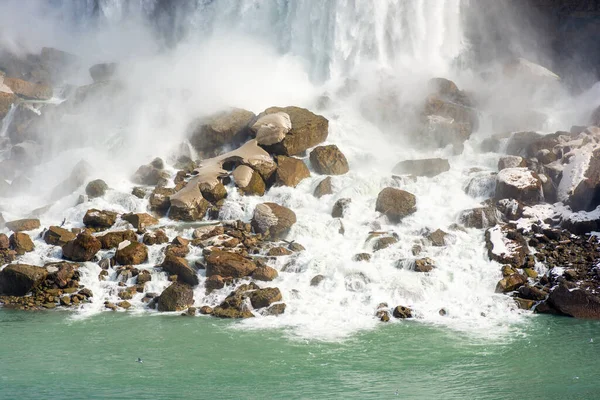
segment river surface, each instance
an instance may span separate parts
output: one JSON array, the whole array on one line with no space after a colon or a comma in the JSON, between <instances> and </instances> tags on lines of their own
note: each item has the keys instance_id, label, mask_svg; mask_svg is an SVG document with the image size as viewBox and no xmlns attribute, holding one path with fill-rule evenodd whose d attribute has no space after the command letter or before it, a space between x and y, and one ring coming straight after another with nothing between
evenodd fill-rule
<instances>
[{"instance_id":1,"label":"river surface","mask_svg":"<svg viewBox=\"0 0 600 400\"><path fill-rule=\"evenodd\" d=\"M410 321L382 324L378 328L338 341L321 341L290 338L283 330L247 330L239 323L204 317L187 317L171 315L148 315L132 316L121 313L104 313L83 319L75 319L67 312L17 312L2 310L0 314L0 399L76 398L169 399L182 398L205 399L322 399L326 398L371 399L597 399L600 393L600 323L555 317L537 316L510 328L511 333L493 339L456 332L447 328Z\"/></svg>"}]
</instances>

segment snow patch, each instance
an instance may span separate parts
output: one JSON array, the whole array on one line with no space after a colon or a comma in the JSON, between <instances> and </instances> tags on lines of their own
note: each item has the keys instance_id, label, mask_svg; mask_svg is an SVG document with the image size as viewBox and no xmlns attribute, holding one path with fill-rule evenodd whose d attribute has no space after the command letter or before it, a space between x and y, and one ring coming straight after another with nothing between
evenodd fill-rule
<instances>
[{"instance_id":1,"label":"snow patch","mask_svg":"<svg viewBox=\"0 0 600 400\"><path fill-rule=\"evenodd\" d=\"M560 201L566 201L576 188L585 178L585 174L588 168L594 148L591 145L578 149L571 158L569 164L564 167L562 178L557 189L558 199Z\"/></svg>"},{"instance_id":2,"label":"snow patch","mask_svg":"<svg viewBox=\"0 0 600 400\"><path fill-rule=\"evenodd\" d=\"M497 176L497 181L520 189L524 189L537 186L539 180L532 174L534 173L526 168L508 168L499 172Z\"/></svg>"}]
</instances>

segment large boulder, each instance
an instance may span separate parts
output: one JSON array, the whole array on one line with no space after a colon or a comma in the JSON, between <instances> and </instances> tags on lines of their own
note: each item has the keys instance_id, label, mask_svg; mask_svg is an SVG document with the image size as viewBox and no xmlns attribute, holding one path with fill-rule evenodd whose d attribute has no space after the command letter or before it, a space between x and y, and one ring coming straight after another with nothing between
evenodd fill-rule
<instances>
[{"instance_id":1,"label":"large boulder","mask_svg":"<svg viewBox=\"0 0 600 400\"><path fill-rule=\"evenodd\" d=\"M261 116L251 127L252 131L256 134L256 139L259 145L269 146L281 142L292 127L290 116L284 112L275 112L277 113L268 114Z\"/></svg>"},{"instance_id":2,"label":"large boulder","mask_svg":"<svg viewBox=\"0 0 600 400\"><path fill-rule=\"evenodd\" d=\"M5 267L0 273L0 293L7 295L18 296L23 296L40 285L46 278L48 274L47 270L41 267L23 264L12 264Z\"/></svg>"},{"instance_id":3,"label":"large boulder","mask_svg":"<svg viewBox=\"0 0 600 400\"><path fill-rule=\"evenodd\" d=\"M149 164L143 165L138 168L134 174L131 179L135 184L154 186L156 185L163 186L167 183L170 176L168 172L164 170L164 164L161 158L157 158Z\"/></svg>"},{"instance_id":4,"label":"large boulder","mask_svg":"<svg viewBox=\"0 0 600 400\"><path fill-rule=\"evenodd\" d=\"M114 75L117 69L117 63L102 63L100 64L96 64L89 68L90 75L95 83L110 80Z\"/></svg>"},{"instance_id":5,"label":"large boulder","mask_svg":"<svg viewBox=\"0 0 600 400\"><path fill-rule=\"evenodd\" d=\"M203 197L198 185L190 182L188 185L173 195L169 197L170 203L169 218L176 220L189 221L202 220L211 204Z\"/></svg>"},{"instance_id":6,"label":"large boulder","mask_svg":"<svg viewBox=\"0 0 600 400\"><path fill-rule=\"evenodd\" d=\"M192 286L198 285L199 281L198 277L196 273L188 264L185 258L175 256L171 254L167 254L163 262L160 266L165 271L171 275L177 275L177 280Z\"/></svg>"},{"instance_id":7,"label":"large boulder","mask_svg":"<svg viewBox=\"0 0 600 400\"><path fill-rule=\"evenodd\" d=\"M91 198L95 198L104 196L105 193L108 188L108 186L105 181L101 180L102 179L98 179L92 181L88 183L85 189L87 195Z\"/></svg>"},{"instance_id":8,"label":"large boulder","mask_svg":"<svg viewBox=\"0 0 600 400\"><path fill-rule=\"evenodd\" d=\"M123 241L119 246L116 252L115 257L116 262L121 265L136 265L144 263L148 258L148 251L146 245L143 244L136 241L131 242L127 241Z\"/></svg>"},{"instance_id":9,"label":"large boulder","mask_svg":"<svg viewBox=\"0 0 600 400\"><path fill-rule=\"evenodd\" d=\"M254 113L246 110L234 108L234 109L213 115L207 118L193 121L189 128L190 132L190 142L195 149L201 152L209 153L213 153L224 145L230 145L243 142L248 137L250 132L249 125L255 117Z\"/></svg>"},{"instance_id":10,"label":"large boulder","mask_svg":"<svg viewBox=\"0 0 600 400\"><path fill-rule=\"evenodd\" d=\"M559 187L559 200L564 201L575 211L593 211L600 203L600 148L596 148L588 158L583 152L573 157L565 168Z\"/></svg>"},{"instance_id":11,"label":"large boulder","mask_svg":"<svg viewBox=\"0 0 600 400\"><path fill-rule=\"evenodd\" d=\"M31 240L30 236L25 233L21 232L16 232L10 236L10 247L15 251L17 255L22 255L28 252L33 251L35 247L32 240Z\"/></svg>"},{"instance_id":12,"label":"large boulder","mask_svg":"<svg viewBox=\"0 0 600 400\"><path fill-rule=\"evenodd\" d=\"M486 230L485 236L486 246L489 258L502 264L509 264L516 268L521 268L524 264L529 253L529 248L526 239L516 230L512 229L507 225L498 225Z\"/></svg>"},{"instance_id":13,"label":"large boulder","mask_svg":"<svg viewBox=\"0 0 600 400\"><path fill-rule=\"evenodd\" d=\"M376 211L377 211L387 216L390 221L395 223L400 222L403 218L416 212L416 197L411 193L398 189L389 187L384 189L379 193L376 204Z\"/></svg>"},{"instance_id":14,"label":"large boulder","mask_svg":"<svg viewBox=\"0 0 600 400\"><path fill-rule=\"evenodd\" d=\"M175 195L175 189L171 188L156 187L151 194L149 200L150 210L162 215L166 214L171 205L170 200L170 196Z\"/></svg>"},{"instance_id":15,"label":"large boulder","mask_svg":"<svg viewBox=\"0 0 600 400\"><path fill-rule=\"evenodd\" d=\"M48 100L52 98L53 92L52 88L50 86L42 84L37 84L20 79L14 78L4 77L3 84L7 86L11 89L13 93L20 97L28 99L39 100ZM0 80L2 79L0 76Z\"/></svg>"},{"instance_id":16,"label":"large boulder","mask_svg":"<svg viewBox=\"0 0 600 400\"><path fill-rule=\"evenodd\" d=\"M121 218L126 221L133 225L135 229L139 231L143 231L146 227L158 224L158 220L154 217L146 213L129 213L128 214L124 214Z\"/></svg>"},{"instance_id":17,"label":"large boulder","mask_svg":"<svg viewBox=\"0 0 600 400\"><path fill-rule=\"evenodd\" d=\"M310 172L308 168L302 160L293 157L277 156L276 184L282 186L296 187L303 179L310 177Z\"/></svg>"},{"instance_id":18,"label":"large boulder","mask_svg":"<svg viewBox=\"0 0 600 400\"><path fill-rule=\"evenodd\" d=\"M331 177L327 177L318 183L313 193L314 197L320 198L325 195L333 194L332 181Z\"/></svg>"},{"instance_id":19,"label":"large boulder","mask_svg":"<svg viewBox=\"0 0 600 400\"><path fill-rule=\"evenodd\" d=\"M62 248L64 258L72 261L83 262L92 260L96 254L101 248L101 243L97 238L86 232L82 232L73 240L65 244Z\"/></svg>"},{"instance_id":20,"label":"large boulder","mask_svg":"<svg viewBox=\"0 0 600 400\"><path fill-rule=\"evenodd\" d=\"M239 165L233 172L233 178L236 185L240 190L242 192L247 195L256 195L260 196L264 195L266 188L265 182L264 181L259 173L253 169L245 165Z\"/></svg>"},{"instance_id":21,"label":"large boulder","mask_svg":"<svg viewBox=\"0 0 600 400\"><path fill-rule=\"evenodd\" d=\"M543 197L542 190L542 182L536 173L525 168L506 168L499 172L496 179L496 184L495 199L498 200L510 198L526 203L533 204L537 202Z\"/></svg>"},{"instance_id":22,"label":"large boulder","mask_svg":"<svg viewBox=\"0 0 600 400\"><path fill-rule=\"evenodd\" d=\"M70 231L59 226L51 226L44 234L44 241L49 244L56 246L63 246L72 240L74 240L77 235Z\"/></svg>"},{"instance_id":23,"label":"large boulder","mask_svg":"<svg viewBox=\"0 0 600 400\"><path fill-rule=\"evenodd\" d=\"M219 275L223 277L228 277L239 278L251 275L257 268L256 264L252 261L238 254L219 250L215 250L205 257L206 265L206 275L208 276Z\"/></svg>"},{"instance_id":24,"label":"large boulder","mask_svg":"<svg viewBox=\"0 0 600 400\"><path fill-rule=\"evenodd\" d=\"M134 231L130 230L125 230L123 231L113 231L97 237L101 243L102 249L110 249L118 247L119 244L124 241L127 240L131 242L137 242L137 236Z\"/></svg>"},{"instance_id":25,"label":"large boulder","mask_svg":"<svg viewBox=\"0 0 600 400\"><path fill-rule=\"evenodd\" d=\"M263 289L258 289L250 293L249 297L252 305L255 309L267 307L274 303L282 300L282 294L278 288L265 288Z\"/></svg>"},{"instance_id":26,"label":"large boulder","mask_svg":"<svg viewBox=\"0 0 600 400\"><path fill-rule=\"evenodd\" d=\"M115 224L118 215L116 212L100 210L96 209L89 209L84 216L83 221L84 225L87 227L99 229L105 229L109 228Z\"/></svg>"},{"instance_id":27,"label":"large boulder","mask_svg":"<svg viewBox=\"0 0 600 400\"><path fill-rule=\"evenodd\" d=\"M496 207L490 206L486 206L462 211L459 215L459 220L465 227L472 228L482 229L494 226L502 221L502 216Z\"/></svg>"},{"instance_id":28,"label":"large boulder","mask_svg":"<svg viewBox=\"0 0 600 400\"><path fill-rule=\"evenodd\" d=\"M37 229L40 227L40 223L39 219L23 219L19 220L10 221L5 223L6 228L14 232L28 231Z\"/></svg>"},{"instance_id":29,"label":"large boulder","mask_svg":"<svg viewBox=\"0 0 600 400\"><path fill-rule=\"evenodd\" d=\"M317 146L310 154L310 158L311 164L317 173L328 175L341 175L347 173L349 170L349 166L345 156L336 145L329 145L327 146Z\"/></svg>"},{"instance_id":30,"label":"large boulder","mask_svg":"<svg viewBox=\"0 0 600 400\"><path fill-rule=\"evenodd\" d=\"M400 162L393 168L392 173L399 175L411 175L418 176L433 177L449 170L450 166L447 159L435 158L433 159L405 160Z\"/></svg>"},{"instance_id":31,"label":"large boulder","mask_svg":"<svg viewBox=\"0 0 600 400\"><path fill-rule=\"evenodd\" d=\"M322 116L314 114L308 110L297 107L292 106L284 108L276 107L267 108L261 116L271 114L283 112L289 115L292 127L282 141L266 148L271 152L277 154L289 156L297 155L301 154L308 149L317 145L325 141L328 135L328 120Z\"/></svg>"},{"instance_id":32,"label":"large boulder","mask_svg":"<svg viewBox=\"0 0 600 400\"><path fill-rule=\"evenodd\" d=\"M292 210L274 203L261 203L256 206L251 223L254 230L258 233L264 234L268 233L271 238L277 238L285 236L296 222L296 215Z\"/></svg>"},{"instance_id":33,"label":"large boulder","mask_svg":"<svg viewBox=\"0 0 600 400\"><path fill-rule=\"evenodd\" d=\"M242 284L237 289L224 299L224 301L217 307L213 311L213 316L221 318L251 318L253 315L248 306L246 300L250 291L260 289L253 283L248 284Z\"/></svg>"},{"instance_id":34,"label":"large boulder","mask_svg":"<svg viewBox=\"0 0 600 400\"><path fill-rule=\"evenodd\" d=\"M574 289L569 289L565 284L561 284L549 294L547 301L548 305L562 314L577 318L590 319L600 319L600 298L597 296L578 288Z\"/></svg>"},{"instance_id":35,"label":"large boulder","mask_svg":"<svg viewBox=\"0 0 600 400\"><path fill-rule=\"evenodd\" d=\"M165 289L158 298L158 310L162 312L181 311L193 305L193 291L192 287L184 283L179 282L175 282Z\"/></svg>"}]
</instances>

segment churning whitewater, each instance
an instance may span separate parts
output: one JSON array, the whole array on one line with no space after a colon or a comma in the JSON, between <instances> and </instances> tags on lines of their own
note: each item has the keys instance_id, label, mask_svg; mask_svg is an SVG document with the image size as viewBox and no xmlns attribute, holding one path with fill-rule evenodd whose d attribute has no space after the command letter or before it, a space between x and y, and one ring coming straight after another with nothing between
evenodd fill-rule
<instances>
[{"instance_id":1,"label":"churning whitewater","mask_svg":"<svg viewBox=\"0 0 600 400\"><path fill-rule=\"evenodd\" d=\"M232 0L188 2L167 12L160 9L161 1L62 0L51 10L71 25L71 32L52 32L58 44L28 39L31 52L50 44L79 55L86 63L119 62L120 93L94 103L80 115L69 115L59 124L48 123L38 161L27 174L30 189L17 196L2 198L1 212L6 222L36 216L42 226L29 232L36 249L19 257L20 264L42 265L62 260L63 250L42 240L44 227L81 228L88 209L112 211L119 214L148 212L148 193L140 198L130 194L137 185L130 179L139 166L161 156L171 181L177 175L176 160L182 149L196 159L200 157L187 138L188 122L236 106L258 115L270 106L299 106L324 116L329 122L329 133L323 145L336 144L348 160L349 173L332 177L332 193L318 198L312 195L325 176L316 172L306 153L298 157L310 168L310 175L295 187L273 186L262 197L241 195L234 183L226 184L227 196L219 211L218 220L251 222L256 205L271 201L295 211L297 219L285 240L301 244L307 250L280 257L264 258L279 274L273 282L255 282L261 287L278 287L287 308L278 316L255 315L236 324L233 328L282 329L292 337L336 340L382 324L375 314L381 304L409 306L416 321L484 335L506 334L531 314L519 308L513 298L495 292L502 275L501 264L488 258L483 229L461 227L459 216L494 196L500 148L481 153L481 144L493 134L490 111L478 112L479 125L462 146L422 146L413 116L429 92L428 80L436 76L451 79L462 89L508 96L513 90L529 90L519 83L485 84L481 72L471 69L475 62L465 28L469 0L367 1L272 1ZM136 285L137 276L124 276L115 268L102 269L98 262L88 261L79 266L80 284L94 292L87 302L70 307L76 319L107 311L106 303L118 304L123 286ZM142 292L133 293L127 313L158 313L148 307L146 293L160 293L171 284L168 273L154 267L163 263L167 243L148 246L148 260L135 267L152 275ZM563 88L549 85L552 96L534 94L526 99L551 116L543 127L548 130L576 124L584 110L564 107L557 99ZM386 187L399 188L416 196L416 212L395 223L376 210L377 195ZM83 159L89 167L89 179L103 179L109 188L103 197L80 199L86 185L61 197L54 196L56 186L65 180ZM391 174L401 160L448 159L449 169L434 177ZM192 305L218 307L236 286L228 286L207 293L205 270L199 269ZM157 225L170 237L190 238L203 222L180 222L162 215ZM3 119L0 140L5 140L17 112L14 105ZM525 208L523 227L542 218L542 208ZM66 86L54 89L53 105L69 101L70 89ZM432 259L436 267L425 273L414 271L415 259ZM188 263L204 262L203 248L189 245ZM331 210L340 199L348 199L342 218L332 218ZM501 110L519 111L521 99L494 105ZM381 235L399 240L389 247L373 250ZM72 75L78 85L90 84L86 68ZM447 233L440 247L427 238L439 229ZM131 229L129 222L119 219L107 232ZM100 260L114 257L116 249L98 251ZM372 254L369 262L355 260L358 253ZM30 103L37 113L45 113L39 102ZM485 65L485 74L498 73L493 65ZM8 160L12 153L7 147L0 157ZM556 82L545 70L537 75ZM319 274L323 279L317 286L310 283ZM91 24L99 31L92 42ZM545 272L544 264L536 263L535 270ZM39 30L50 32L47 21Z\"/></svg>"}]
</instances>

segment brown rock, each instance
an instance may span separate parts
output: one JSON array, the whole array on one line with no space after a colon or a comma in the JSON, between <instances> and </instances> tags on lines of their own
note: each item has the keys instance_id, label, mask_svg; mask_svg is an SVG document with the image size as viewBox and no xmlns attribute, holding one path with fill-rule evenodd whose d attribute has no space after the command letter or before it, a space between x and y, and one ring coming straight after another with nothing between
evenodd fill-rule
<instances>
[{"instance_id":1,"label":"brown rock","mask_svg":"<svg viewBox=\"0 0 600 400\"><path fill-rule=\"evenodd\" d=\"M38 100L49 100L52 96L53 92L51 87L47 85L33 83L16 78L4 77L4 85L8 86L12 90L14 94L24 98Z\"/></svg>"},{"instance_id":2,"label":"brown rock","mask_svg":"<svg viewBox=\"0 0 600 400\"><path fill-rule=\"evenodd\" d=\"M496 293L504 293L511 292L518 289L522 286L527 283L527 277L520 274L516 273L503 278L499 281L496 287Z\"/></svg>"},{"instance_id":3,"label":"brown rock","mask_svg":"<svg viewBox=\"0 0 600 400\"><path fill-rule=\"evenodd\" d=\"M414 263L414 270L417 272L430 272L435 266L435 265L432 259L425 257L427 258L416 259Z\"/></svg>"},{"instance_id":4,"label":"brown rock","mask_svg":"<svg viewBox=\"0 0 600 400\"><path fill-rule=\"evenodd\" d=\"M191 123L189 128L190 134L190 142L196 150L210 154L225 145L241 143L250 136L250 132L249 125L255 117L254 113L241 109L233 108L233 109L210 116L210 117L196 120Z\"/></svg>"},{"instance_id":5,"label":"brown rock","mask_svg":"<svg viewBox=\"0 0 600 400\"><path fill-rule=\"evenodd\" d=\"M164 261L160 266L168 273L173 275L177 275L178 281L194 286L198 285L199 281L198 277L195 271L189 266L187 262L184 258L178 257L171 255L167 255Z\"/></svg>"},{"instance_id":6,"label":"brown rock","mask_svg":"<svg viewBox=\"0 0 600 400\"><path fill-rule=\"evenodd\" d=\"M8 236L6 234L0 233L0 250L4 250L8 249L10 245Z\"/></svg>"},{"instance_id":7,"label":"brown rock","mask_svg":"<svg viewBox=\"0 0 600 400\"><path fill-rule=\"evenodd\" d=\"M104 196L104 195L108 189L108 186L105 181L101 180L102 179L98 179L92 181L88 183L85 190L87 195L91 198L95 198Z\"/></svg>"},{"instance_id":8,"label":"brown rock","mask_svg":"<svg viewBox=\"0 0 600 400\"><path fill-rule=\"evenodd\" d=\"M101 236L97 237L101 243L102 249L109 249L117 247L120 243L126 240L133 242L137 242L137 236L134 231L130 230L123 231L117 231L109 232Z\"/></svg>"},{"instance_id":9,"label":"brown rock","mask_svg":"<svg viewBox=\"0 0 600 400\"><path fill-rule=\"evenodd\" d=\"M432 245L438 247L442 247L446 245L446 241L445 239L448 234L442 230L438 229L428 235L428 239L432 242Z\"/></svg>"},{"instance_id":10,"label":"brown rock","mask_svg":"<svg viewBox=\"0 0 600 400\"><path fill-rule=\"evenodd\" d=\"M267 307L274 303L282 300L282 296L280 290L277 288L266 288L262 289L258 289L250 293L249 297L252 305L255 309Z\"/></svg>"},{"instance_id":11,"label":"brown rock","mask_svg":"<svg viewBox=\"0 0 600 400\"><path fill-rule=\"evenodd\" d=\"M169 239L165 232L161 230L155 230L157 231L153 231L145 233L143 237L143 243L147 245L151 245L168 243Z\"/></svg>"},{"instance_id":12,"label":"brown rock","mask_svg":"<svg viewBox=\"0 0 600 400\"><path fill-rule=\"evenodd\" d=\"M599 297L578 288L571 290L564 284L561 284L553 290L548 297L547 303L553 308L562 314L577 318L588 319L600 319L600 299Z\"/></svg>"},{"instance_id":13,"label":"brown rock","mask_svg":"<svg viewBox=\"0 0 600 400\"><path fill-rule=\"evenodd\" d=\"M275 247L270 249L267 253L268 256L278 257L279 256L284 256L293 254L294 253L290 250L280 246L279 247Z\"/></svg>"},{"instance_id":14,"label":"brown rock","mask_svg":"<svg viewBox=\"0 0 600 400\"><path fill-rule=\"evenodd\" d=\"M90 261L101 248L101 244L99 240L86 232L82 232L73 240L67 243L62 247L63 257L69 260L79 262Z\"/></svg>"},{"instance_id":15,"label":"brown rock","mask_svg":"<svg viewBox=\"0 0 600 400\"><path fill-rule=\"evenodd\" d=\"M14 232L28 231L37 229L40 227L40 223L39 219L22 219L20 220L10 221L5 223L5 226L10 230Z\"/></svg>"},{"instance_id":16,"label":"brown rock","mask_svg":"<svg viewBox=\"0 0 600 400\"><path fill-rule=\"evenodd\" d=\"M265 281L271 281L277 278L278 274L277 270L271 267L267 266L262 266L258 268L252 273L252 278L256 280Z\"/></svg>"},{"instance_id":17,"label":"brown rock","mask_svg":"<svg viewBox=\"0 0 600 400\"><path fill-rule=\"evenodd\" d=\"M327 146L317 146L310 154L310 158L311 164L317 173L329 175L341 175L347 173L349 170L349 166L345 156L336 145L329 145Z\"/></svg>"},{"instance_id":18,"label":"brown rock","mask_svg":"<svg viewBox=\"0 0 600 400\"><path fill-rule=\"evenodd\" d=\"M245 165L240 165L233 171L233 175L236 186L246 195L256 195L260 196L264 195L266 190L266 186L264 181L259 173L251 168Z\"/></svg>"},{"instance_id":19,"label":"brown rock","mask_svg":"<svg viewBox=\"0 0 600 400\"><path fill-rule=\"evenodd\" d=\"M265 234L268 232L271 238L277 238L285 236L296 221L296 215L292 210L274 203L261 203L256 206L251 223L254 230L258 233Z\"/></svg>"},{"instance_id":20,"label":"brown rock","mask_svg":"<svg viewBox=\"0 0 600 400\"><path fill-rule=\"evenodd\" d=\"M486 207L481 207L463 211L459 216L459 220L465 227L472 228L482 229L494 226L501 221L501 216L499 212L496 208L492 206Z\"/></svg>"},{"instance_id":21,"label":"brown rock","mask_svg":"<svg viewBox=\"0 0 600 400\"><path fill-rule=\"evenodd\" d=\"M219 275L225 277L230 277L239 278L251 275L257 268L254 262L245 258L238 254L217 250L215 250L205 257L206 265L206 276Z\"/></svg>"},{"instance_id":22,"label":"brown rock","mask_svg":"<svg viewBox=\"0 0 600 400\"><path fill-rule=\"evenodd\" d=\"M525 168L506 168L498 173L496 183L495 200L508 199L515 199L524 203L537 203L542 197L542 190L541 192L542 183L539 177L536 173Z\"/></svg>"},{"instance_id":23,"label":"brown rock","mask_svg":"<svg viewBox=\"0 0 600 400\"><path fill-rule=\"evenodd\" d=\"M63 246L68 242L75 239L76 235L68 230L62 228L57 226L51 226L45 232L43 237L45 242L48 244L59 246Z\"/></svg>"},{"instance_id":24,"label":"brown rock","mask_svg":"<svg viewBox=\"0 0 600 400\"><path fill-rule=\"evenodd\" d=\"M398 238L391 236L387 236L389 237L384 237L378 238L375 242L373 249L375 251L383 250L384 249L389 247L398 242Z\"/></svg>"},{"instance_id":25,"label":"brown rock","mask_svg":"<svg viewBox=\"0 0 600 400\"><path fill-rule=\"evenodd\" d=\"M371 260L371 254L367 253L358 253L360 254L356 254L353 258L354 261L361 262L363 261L368 262Z\"/></svg>"},{"instance_id":26,"label":"brown rock","mask_svg":"<svg viewBox=\"0 0 600 400\"><path fill-rule=\"evenodd\" d=\"M225 280L219 275L212 275L206 279L205 284L206 289L211 290L217 290L223 288L225 285Z\"/></svg>"},{"instance_id":27,"label":"brown rock","mask_svg":"<svg viewBox=\"0 0 600 400\"><path fill-rule=\"evenodd\" d=\"M12 104L13 104L18 100L16 95L12 93L7 93L0 91L0 119L2 119L7 115L11 108Z\"/></svg>"},{"instance_id":28,"label":"brown rock","mask_svg":"<svg viewBox=\"0 0 600 400\"><path fill-rule=\"evenodd\" d=\"M192 287L186 284L178 282L175 282L168 287L163 291L158 299L158 310L162 312L177 311L181 311L193 305L193 291Z\"/></svg>"},{"instance_id":29,"label":"brown rock","mask_svg":"<svg viewBox=\"0 0 600 400\"><path fill-rule=\"evenodd\" d=\"M30 237L25 233L19 232L15 232L17 233L12 234L10 238L10 247L15 251L17 255L22 255L26 253L26 252L30 252L34 250L34 245Z\"/></svg>"},{"instance_id":30,"label":"brown rock","mask_svg":"<svg viewBox=\"0 0 600 400\"><path fill-rule=\"evenodd\" d=\"M207 306L202 306L199 310L200 314L207 315L211 315L213 313L213 309L211 307Z\"/></svg>"},{"instance_id":31,"label":"brown rock","mask_svg":"<svg viewBox=\"0 0 600 400\"><path fill-rule=\"evenodd\" d=\"M403 218L416 212L416 197L411 193L398 189L389 187L384 189L379 193L376 204L376 211L380 212L387 216L389 220L396 223L401 221Z\"/></svg>"},{"instance_id":32,"label":"brown rock","mask_svg":"<svg viewBox=\"0 0 600 400\"><path fill-rule=\"evenodd\" d=\"M320 198L325 195L328 195L333 193L332 186L332 181L331 177L327 177L320 182L315 189L313 193L315 197Z\"/></svg>"},{"instance_id":33,"label":"brown rock","mask_svg":"<svg viewBox=\"0 0 600 400\"><path fill-rule=\"evenodd\" d=\"M392 313L395 318L405 319L408 318L412 318L412 311L410 308L403 306L398 306L393 309L393 313Z\"/></svg>"},{"instance_id":34,"label":"brown rock","mask_svg":"<svg viewBox=\"0 0 600 400\"><path fill-rule=\"evenodd\" d=\"M272 107L266 110L262 114L270 114L279 112L283 112L289 115L291 121L292 127L285 137L282 141L271 146L265 146L269 152L288 156L299 155L308 149L321 143L327 139L328 131L328 120L305 109L294 107L287 107L283 108L277 107Z\"/></svg>"},{"instance_id":35,"label":"brown rock","mask_svg":"<svg viewBox=\"0 0 600 400\"><path fill-rule=\"evenodd\" d=\"M151 194L149 199L150 209L162 215L166 214L170 206L170 196L175 194L175 190L171 188L156 187Z\"/></svg>"},{"instance_id":36,"label":"brown rock","mask_svg":"<svg viewBox=\"0 0 600 400\"><path fill-rule=\"evenodd\" d=\"M47 278L47 273L46 269L41 267L23 264L10 264L0 271L0 293L15 296L23 296L40 285Z\"/></svg>"},{"instance_id":37,"label":"brown rock","mask_svg":"<svg viewBox=\"0 0 600 400\"><path fill-rule=\"evenodd\" d=\"M277 156L277 158L276 185L295 187L304 179L310 177L310 171L303 161L292 157L281 156Z\"/></svg>"},{"instance_id":38,"label":"brown rock","mask_svg":"<svg viewBox=\"0 0 600 400\"><path fill-rule=\"evenodd\" d=\"M346 210L350 206L351 202L351 198L343 198L338 200L337 200L333 207L332 212L331 214L333 218L343 218Z\"/></svg>"},{"instance_id":39,"label":"brown rock","mask_svg":"<svg viewBox=\"0 0 600 400\"><path fill-rule=\"evenodd\" d=\"M117 216L116 212L107 211L103 211L95 209L91 209L86 212L83 221L86 227L101 229L106 229L111 227L116 222Z\"/></svg>"},{"instance_id":40,"label":"brown rock","mask_svg":"<svg viewBox=\"0 0 600 400\"><path fill-rule=\"evenodd\" d=\"M152 216L146 213L131 213L127 214L124 214L121 218L126 221L132 224L137 231L143 231L146 227L158 224L158 220Z\"/></svg>"},{"instance_id":41,"label":"brown rock","mask_svg":"<svg viewBox=\"0 0 600 400\"><path fill-rule=\"evenodd\" d=\"M143 244L135 241L125 246L126 242L121 244L117 250L115 257L116 262L121 265L136 265L144 263L148 258L148 254L147 247Z\"/></svg>"}]
</instances>

